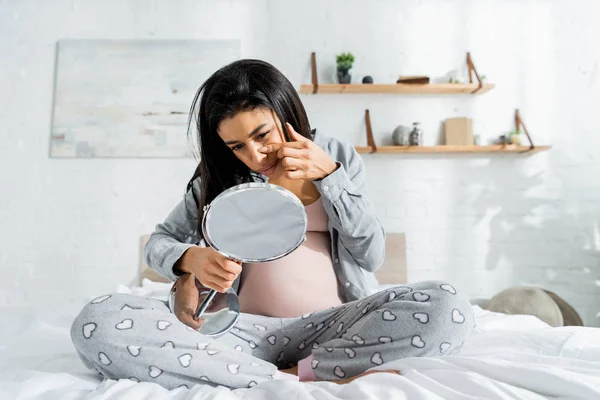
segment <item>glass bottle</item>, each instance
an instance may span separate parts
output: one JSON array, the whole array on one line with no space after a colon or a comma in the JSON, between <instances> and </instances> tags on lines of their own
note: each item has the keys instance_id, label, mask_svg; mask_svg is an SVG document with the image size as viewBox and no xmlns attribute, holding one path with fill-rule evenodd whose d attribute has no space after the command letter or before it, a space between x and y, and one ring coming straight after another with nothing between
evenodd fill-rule
<instances>
[{"instance_id":1,"label":"glass bottle","mask_svg":"<svg viewBox=\"0 0 600 400\"><path fill-rule=\"evenodd\" d=\"M418 146L422 144L422 139L423 133L420 127L420 123L418 122L414 122L413 124L413 128L409 136L409 145L412 146Z\"/></svg>"}]
</instances>

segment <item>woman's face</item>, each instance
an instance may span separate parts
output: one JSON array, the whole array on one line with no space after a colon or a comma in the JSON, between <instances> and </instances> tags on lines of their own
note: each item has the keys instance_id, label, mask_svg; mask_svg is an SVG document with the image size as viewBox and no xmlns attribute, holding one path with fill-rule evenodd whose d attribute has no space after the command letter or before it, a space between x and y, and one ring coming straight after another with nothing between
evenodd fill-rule
<instances>
[{"instance_id":1,"label":"woman's face","mask_svg":"<svg viewBox=\"0 0 600 400\"><path fill-rule=\"evenodd\" d=\"M260 108L250 111L245 111L237 113L234 117L223 120L220 124L217 131L220 137L236 156L240 160L253 171L260 173L270 178L279 170L279 160L275 152L267 154L259 152L258 149L268 144L285 142L285 139L280 127L281 125L279 118L269 109Z\"/></svg>"}]
</instances>

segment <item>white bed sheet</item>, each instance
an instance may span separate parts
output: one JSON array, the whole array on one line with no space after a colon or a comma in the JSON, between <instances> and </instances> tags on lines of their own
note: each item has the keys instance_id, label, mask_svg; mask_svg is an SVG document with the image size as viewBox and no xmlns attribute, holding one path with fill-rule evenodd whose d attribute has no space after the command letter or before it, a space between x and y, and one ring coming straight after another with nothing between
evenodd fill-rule
<instances>
[{"instance_id":1,"label":"white bed sheet","mask_svg":"<svg viewBox=\"0 0 600 400\"><path fill-rule=\"evenodd\" d=\"M382 373L369 375L344 386L326 382L304 383L284 381L270 381L248 389L229 390L198 385L189 390L182 388L170 391L152 383L136 383L129 380L104 380L81 364L70 342L69 325L83 304L68 307L0 310L0 399L181 399L331 399L409 399L413 400L428 399L600 399L600 329L575 327L551 328L532 316L510 316L487 312L475 306L478 328L458 356L411 358L390 362L375 369L397 369L402 375ZM168 286L147 281L142 288L120 287L118 291L161 298L165 297Z\"/></svg>"}]
</instances>

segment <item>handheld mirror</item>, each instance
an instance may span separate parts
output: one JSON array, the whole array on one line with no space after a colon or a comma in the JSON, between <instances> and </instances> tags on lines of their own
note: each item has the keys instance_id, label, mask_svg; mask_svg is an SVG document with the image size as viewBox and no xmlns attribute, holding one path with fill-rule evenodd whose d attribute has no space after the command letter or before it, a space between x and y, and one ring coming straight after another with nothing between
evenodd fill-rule
<instances>
[{"instance_id":1,"label":"handheld mirror","mask_svg":"<svg viewBox=\"0 0 600 400\"><path fill-rule=\"evenodd\" d=\"M261 263L275 260L285 256L292 252L304 241L307 227L307 217L303 204L293 193L282 187L266 183L253 182L238 185L224 191L211 202L205 209L202 225L203 238L210 247L234 261L245 263ZM200 305L195 316L205 319L198 332L208 336L218 336L228 331L235 325L240 313L239 298L231 291L219 293L212 289L204 287L198 283L200 295ZM174 312L174 289L172 289L168 301L169 308Z\"/></svg>"}]
</instances>

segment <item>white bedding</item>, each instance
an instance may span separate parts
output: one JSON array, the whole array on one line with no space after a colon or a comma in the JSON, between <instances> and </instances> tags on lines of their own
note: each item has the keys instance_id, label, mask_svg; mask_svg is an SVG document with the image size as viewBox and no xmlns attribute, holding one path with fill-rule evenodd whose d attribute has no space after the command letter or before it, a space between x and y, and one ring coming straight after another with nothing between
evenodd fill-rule
<instances>
[{"instance_id":1,"label":"white bedding","mask_svg":"<svg viewBox=\"0 0 600 400\"><path fill-rule=\"evenodd\" d=\"M401 371L402 375L382 373L369 375L344 386L325 382L303 383L284 381L270 381L249 389L228 390L223 388L211 388L198 385L191 389L180 389L169 391L154 383L138 383L128 380L102 382L99 376L84 367L76 355L69 338L69 326L82 305L72 307L0 310L0 399L200 399L360 399L447 399L600 399L600 328L550 328L536 318L527 316L509 316L487 312L475 306L478 326L476 332L464 346L460 355L437 358L410 358L387 363L375 369L393 369ZM168 286L147 281L142 288L118 288L122 292L164 298Z\"/></svg>"}]
</instances>

